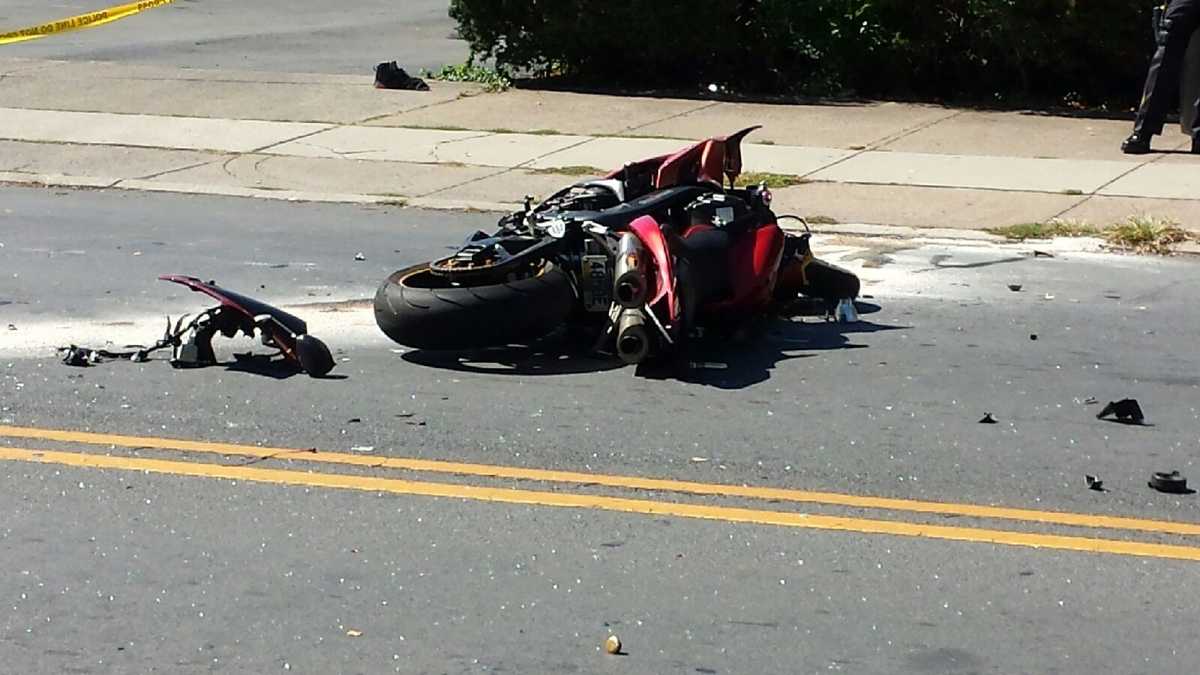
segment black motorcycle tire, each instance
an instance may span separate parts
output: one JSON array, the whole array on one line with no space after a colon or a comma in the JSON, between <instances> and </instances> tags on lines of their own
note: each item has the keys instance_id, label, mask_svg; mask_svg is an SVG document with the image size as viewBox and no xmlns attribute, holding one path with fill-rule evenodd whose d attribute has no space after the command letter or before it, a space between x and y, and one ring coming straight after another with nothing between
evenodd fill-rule
<instances>
[{"instance_id":1,"label":"black motorcycle tire","mask_svg":"<svg viewBox=\"0 0 1200 675\"><path fill-rule=\"evenodd\" d=\"M861 291L861 282L857 275L850 271L819 259L813 259L804 270L808 283L801 291L805 296L822 299L832 303L845 299L856 299Z\"/></svg>"},{"instance_id":2,"label":"black motorcycle tire","mask_svg":"<svg viewBox=\"0 0 1200 675\"><path fill-rule=\"evenodd\" d=\"M572 310L576 300L572 284L567 273L548 260L536 276L503 283L471 286L455 286L431 272L427 263L395 271L378 289L374 302L375 318L381 330L395 342L412 348L430 350L467 350L529 342L546 335L562 325Z\"/></svg>"}]
</instances>

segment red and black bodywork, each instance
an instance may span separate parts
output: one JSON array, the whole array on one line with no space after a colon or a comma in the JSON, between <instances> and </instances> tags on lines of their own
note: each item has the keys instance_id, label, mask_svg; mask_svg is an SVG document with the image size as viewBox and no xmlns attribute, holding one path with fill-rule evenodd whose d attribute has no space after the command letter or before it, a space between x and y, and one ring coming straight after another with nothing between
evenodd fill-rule
<instances>
[{"instance_id":1,"label":"red and black bodywork","mask_svg":"<svg viewBox=\"0 0 1200 675\"><path fill-rule=\"evenodd\" d=\"M307 325L302 319L266 303L194 277L182 275L161 275L158 279L183 285L196 292L202 293L218 301L219 305L204 312L186 326L177 325L173 337L169 330L165 341L176 347L172 362L178 366L202 366L217 363L211 340L218 333L230 338L240 333L252 338L257 330L264 345L278 349L284 360L316 377L324 376L336 365L328 348L323 342L307 333Z\"/></svg>"},{"instance_id":2,"label":"red and black bodywork","mask_svg":"<svg viewBox=\"0 0 1200 675\"><path fill-rule=\"evenodd\" d=\"M421 349L460 350L528 342L565 325L599 327L599 349L609 340L622 359L633 364L671 352L699 326L740 321L765 312L773 302L803 293L835 302L858 296L858 279L851 273L814 259L808 249L808 235L785 234L771 208L771 193L763 185L734 188L742 167L741 143L756 126L726 137L711 138L668 155L632 163L599 179L578 182L540 203L502 218L496 233L477 232L452 256L396 271L379 289L375 302L376 320L383 331L396 342Z\"/></svg>"}]
</instances>

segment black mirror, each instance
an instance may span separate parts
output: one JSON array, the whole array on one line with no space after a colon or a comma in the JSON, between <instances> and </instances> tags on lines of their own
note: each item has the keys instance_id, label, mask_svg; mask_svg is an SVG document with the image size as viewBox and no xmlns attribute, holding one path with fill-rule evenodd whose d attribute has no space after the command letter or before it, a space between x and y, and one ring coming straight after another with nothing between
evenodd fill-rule
<instances>
[{"instance_id":1,"label":"black mirror","mask_svg":"<svg viewBox=\"0 0 1200 675\"><path fill-rule=\"evenodd\" d=\"M322 377L330 372L336 364L328 347L320 340L310 335L305 334L297 337L296 342L296 354L302 368L312 377Z\"/></svg>"}]
</instances>

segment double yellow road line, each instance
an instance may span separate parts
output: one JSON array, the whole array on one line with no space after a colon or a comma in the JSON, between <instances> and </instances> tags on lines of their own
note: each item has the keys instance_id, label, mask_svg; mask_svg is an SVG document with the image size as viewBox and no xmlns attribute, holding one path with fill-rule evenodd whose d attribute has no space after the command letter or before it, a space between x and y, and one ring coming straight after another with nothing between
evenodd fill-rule
<instances>
[{"instance_id":1,"label":"double yellow road line","mask_svg":"<svg viewBox=\"0 0 1200 675\"><path fill-rule=\"evenodd\" d=\"M862 518L607 496L566 491L554 492L260 467L0 446L0 460L234 480L564 508L575 508L823 530L829 530L1184 560L1200 561L1200 547L1135 541ZM837 506L914 514L937 515L1190 537L1200 535L1200 524L1111 516L885 498L774 488L730 485L393 457L374 457L353 454L211 442L6 426L0 426L0 437L136 449L179 451L194 456L233 456L382 469L611 488L627 490Z\"/></svg>"}]
</instances>

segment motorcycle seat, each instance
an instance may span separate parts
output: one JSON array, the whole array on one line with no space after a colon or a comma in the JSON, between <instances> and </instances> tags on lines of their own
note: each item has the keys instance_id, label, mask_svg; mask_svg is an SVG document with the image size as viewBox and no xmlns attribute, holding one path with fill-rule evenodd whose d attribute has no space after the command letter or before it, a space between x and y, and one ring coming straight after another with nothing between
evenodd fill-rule
<instances>
[{"instance_id":1,"label":"motorcycle seat","mask_svg":"<svg viewBox=\"0 0 1200 675\"><path fill-rule=\"evenodd\" d=\"M714 191L712 187L697 185L681 186L655 191L649 194L596 213L589 219L611 229L624 229L636 218L646 215L657 217L665 210L676 205L685 205L701 194Z\"/></svg>"}]
</instances>

